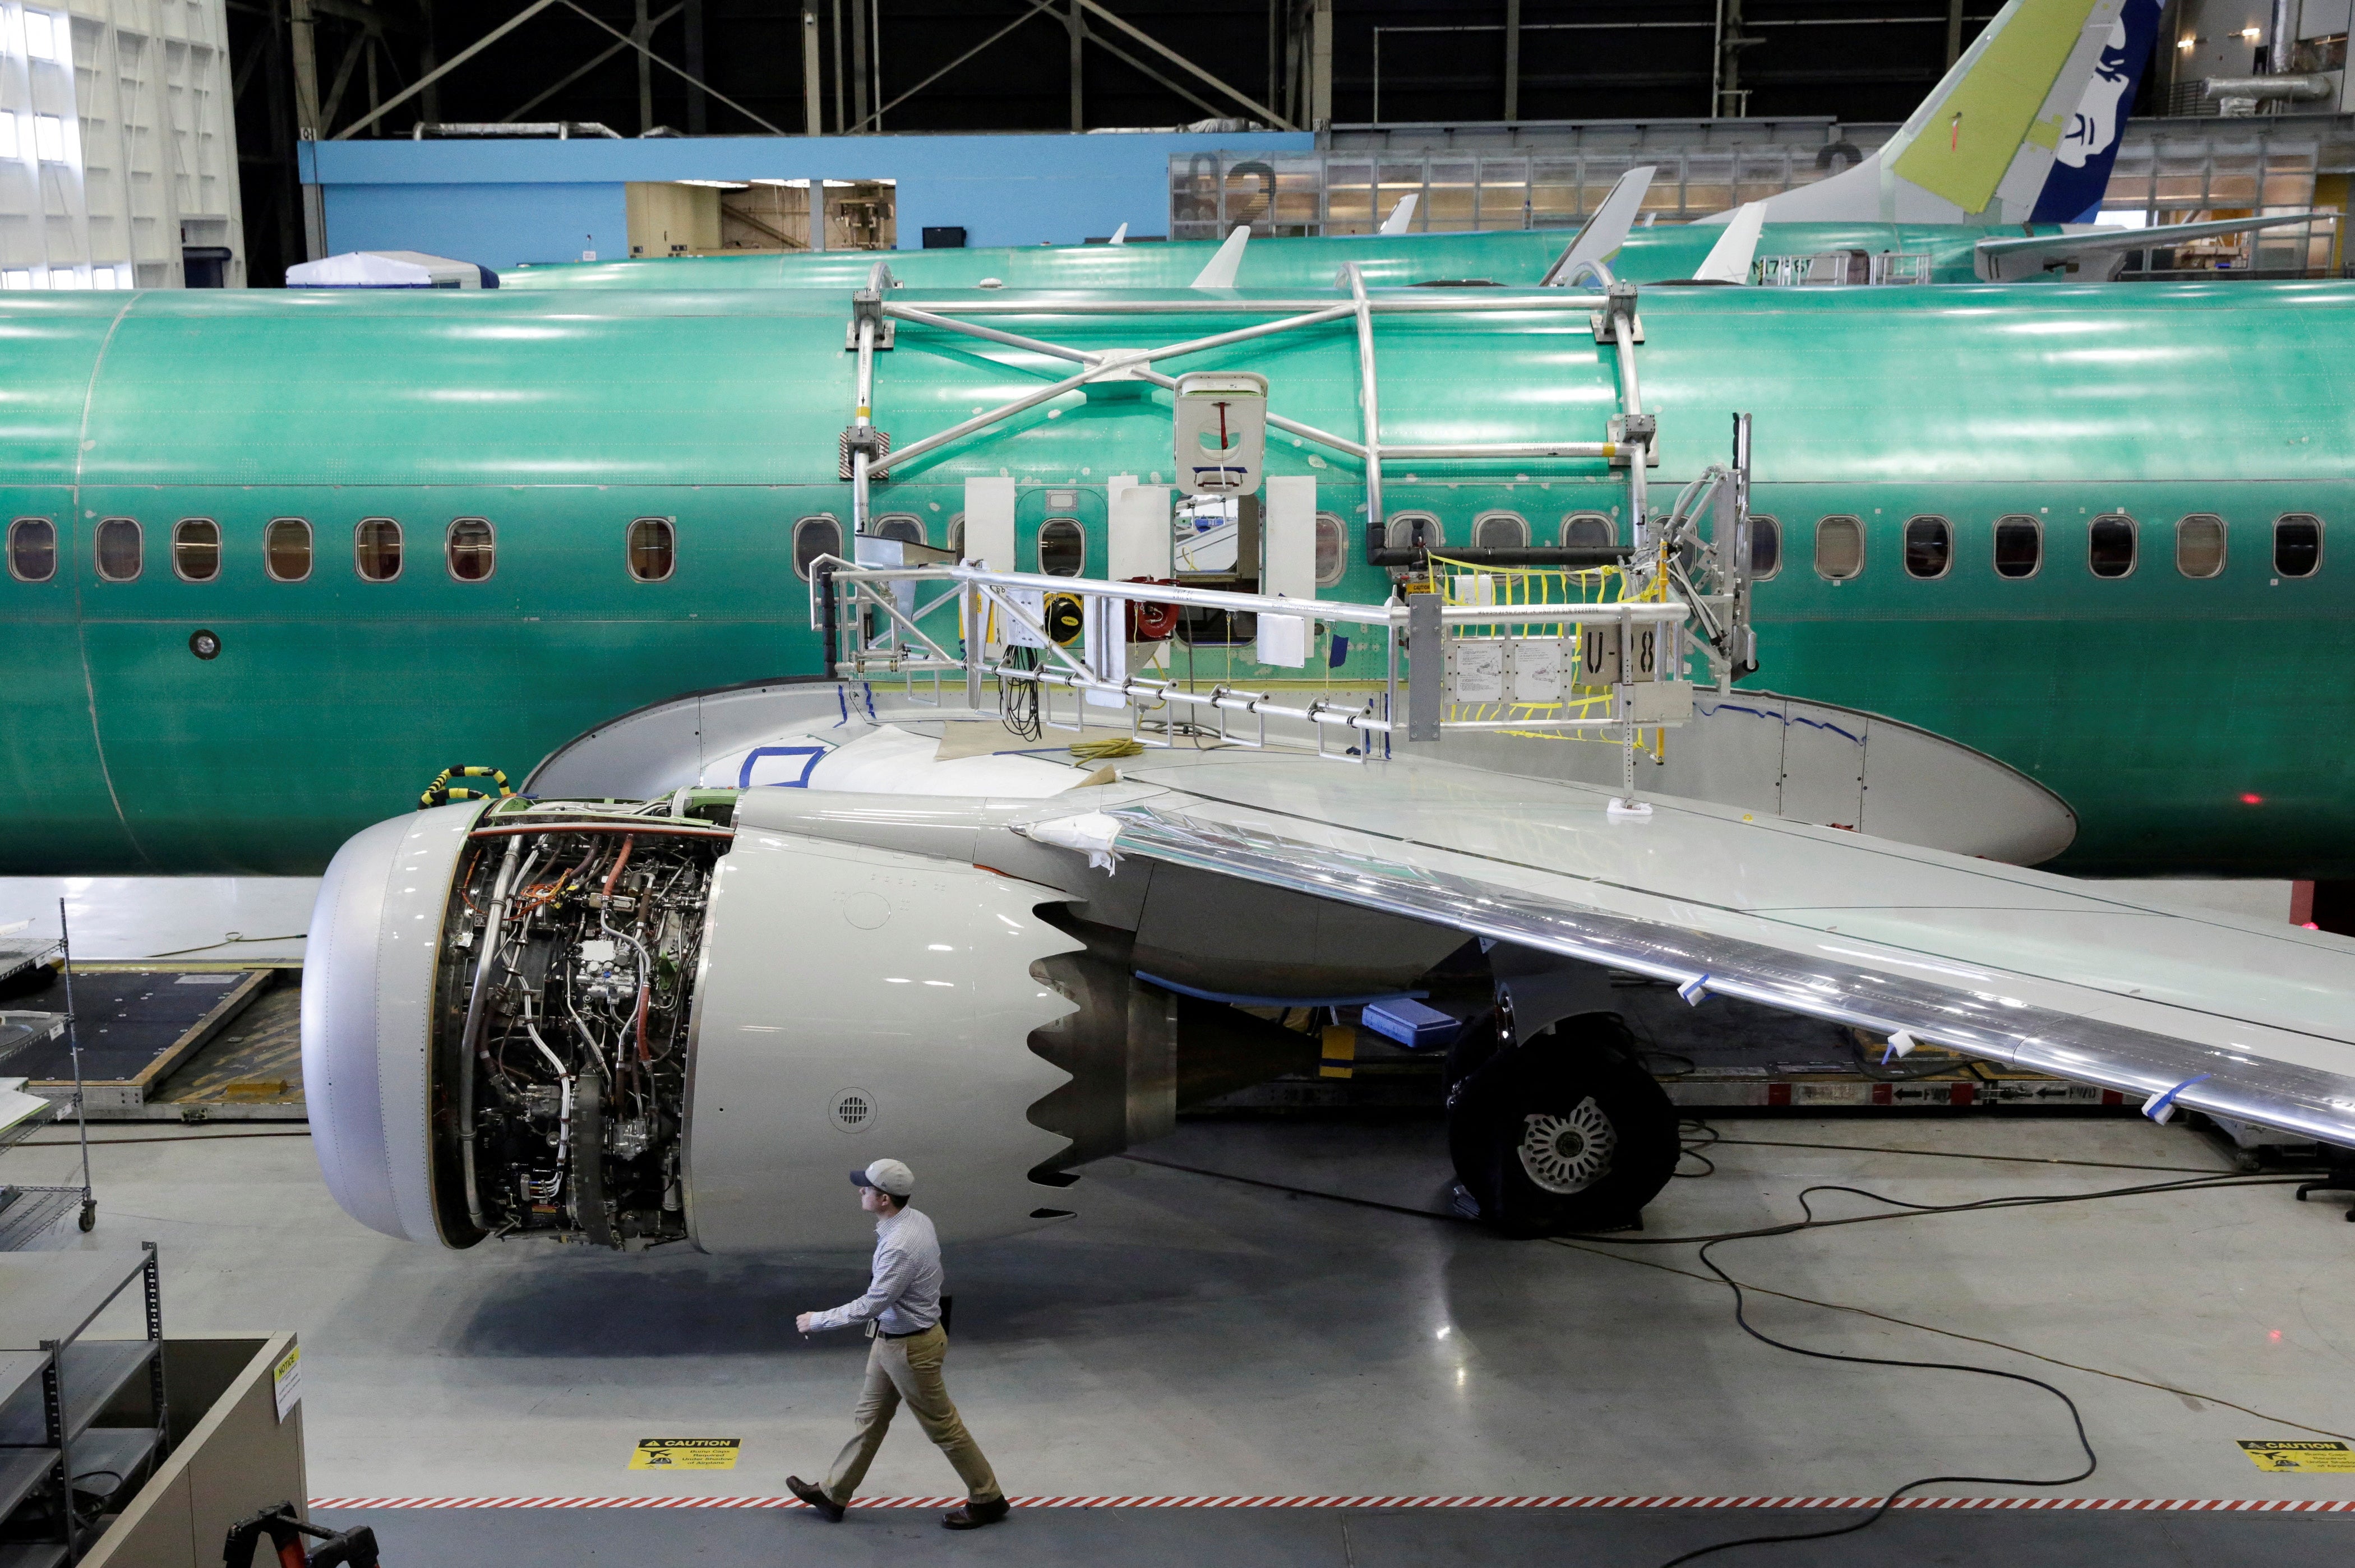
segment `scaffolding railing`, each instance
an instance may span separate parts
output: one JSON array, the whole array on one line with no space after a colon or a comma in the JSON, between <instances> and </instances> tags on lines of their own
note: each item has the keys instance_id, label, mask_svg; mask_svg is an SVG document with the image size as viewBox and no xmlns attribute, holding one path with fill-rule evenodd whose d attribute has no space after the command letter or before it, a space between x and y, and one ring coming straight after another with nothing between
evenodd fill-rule
<instances>
[{"instance_id":1,"label":"scaffolding railing","mask_svg":"<svg viewBox=\"0 0 2355 1568\"><path fill-rule=\"evenodd\" d=\"M1167 747L1192 734L1250 749L1285 742L1267 729L1270 719L1304 726L1317 755L1355 763L1459 731L1615 731L1626 751L1621 805L1635 810L1632 784L1637 731L1680 723L1691 713L1688 603L1667 595L1580 603L1449 603L1444 592L1418 592L1377 604L1031 573L996 572L964 564L878 568L826 554L810 570L811 616L823 632L829 676L904 680L911 701L944 705L951 683L962 684L964 708L983 709L989 686L1036 693L1041 728L1083 732L1091 707L1126 714L1130 737L1145 747ZM1132 671L1133 612L1167 606L1254 616L1262 647L1281 637L1305 660L1312 623L1368 628L1382 635L1384 677L1377 690L1310 696L1219 683L1209 688ZM1532 671L1542 662L1551 672L1549 701L1518 704L1512 717L1449 717L1479 700L1488 680L1517 677L1521 649Z\"/></svg>"}]
</instances>

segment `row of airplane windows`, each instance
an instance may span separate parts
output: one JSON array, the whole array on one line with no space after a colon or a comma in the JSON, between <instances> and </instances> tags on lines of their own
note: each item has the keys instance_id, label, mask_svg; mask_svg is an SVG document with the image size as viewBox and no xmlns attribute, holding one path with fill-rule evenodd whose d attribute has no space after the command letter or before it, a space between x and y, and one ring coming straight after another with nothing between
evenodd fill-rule
<instances>
[{"instance_id":1,"label":"row of airplane windows","mask_svg":"<svg viewBox=\"0 0 2355 1568\"><path fill-rule=\"evenodd\" d=\"M2113 513L2089 518L2084 527L2085 560L2092 576L2107 579L2126 578L2136 571L2142 554L2142 525L2130 515ZM1822 517L1815 525L1811 564L1819 577L1835 582L1859 578L1867 567L1867 527L1857 515ZM2041 517L2015 513L1996 519L1990 539L1993 572L2009 580L2033 577L2042 570L2047 555L2047 522ZM1948 576L1957 559L1955 524L1944 516L1923 515L1908 518L1902 530L1900 556L1907 576L1932 581ZM2205 580L2222 575L2227 562L2229 528L2221 516L2194 512L2174 525L2174 559L2177 571L2186 578ZM2272 527L2272 571L2281 578L2313 576L2321 565L2324 525L2313 513L2287 513L2276 518ZM1526 548L1532 543L1529 524L1516 512L1488 512L1475 518L1470 543L1476 548ZM1784 525L1773 516L1752 516L1752 576L1760 580L1774 578L1784 567ZM1440 520L1427 513L1398 513L1388 520L1388 542L1395 549L1418 543L1442 549L1446 542ZM1573 513L1561 520L1557 539L1563 546L1605 546L1616 543L1614 519L1600 513ZM1320 517L1320 581L1327 544Z\"/></svg>"},{"instance_id":2,"label":"row of airplane windows","mask_svg":"<svg viewBox=\"0 0 2355 1568\"><path fill-rule=\"evenodd\" d=\"M2142 525L2129 514L2113 513L2090 517L2083 526L2085 568L2097 579L2121 579L2135 573L2142 556ZM2173 528L2173 565L2183 578L2204 581L2221 576L2227 566L2230 529L2222 516L2195 512L2179 518ZM2045 563L2047 526L2043 518L2022 514L1998 517L1991 533L1991 566L1999 578L2022 579L2036 576ZM1815 528L1812 565L1818 576L1837 583L1861 576L1866 565L1866 528L1858 516L1835 515L1819 519ZM1932 581L1948 576L1957 559L1955 527L1945 516L1926 515L1908 518L1902 530L1900 555L1907 576ZM2288 513L2276 517L2271 529L2271 567L2278 579L2314 576L2322 561L2324 527L2321 517L2307 513ZM1753 517L1753 575L1771 578L1781 567L1781 528L1774 518Z\"/></svg>"},{"instance_id":3,"label":"row of airplane windows","mask_svg":"<svg viewBox=\"0 0 2355 1568\"><path fill-rule=\"evenodd\" d=\"M2130 576L2141 560L2141 525L2131 516L2115 513L2090 518L2085 527L2086 566L2094 576L2110 579ZM1833 514L1816 523L1811 563L1818 576L1835 582L1856 579L1865 571L1867 529L1859 517ZM2187 579L2214 579L2225 570L2230 529L2216 514L2194 513L2179 519L2174 528L2175 569ZM623 563L634 581L655 583L671 578L677 564L676 528L668 517L641 517L629 521L623 538ZM1997 576L2032 578L2045 563L2047 528L2043 518L2021 514L1996 519L1990 562ZM1924 580L1945 578L1956 561L1954 525L1945 517L1924 514L1902 525L1901 558L1907 576ZM496 528L486 518L461 517L443 530L442 560L452 580L469 582L489 580L496 565ZM214 518L191 517L175 523L170 539L171 570L185 582L214 581L221 571L223 529ZM2280 578L2311 577L2321 565L2324 527L2318 516L2294 512L2278 517L2272 528L2272 570ZM145 570L145 531L134 518L108 517L93 532L93 566L104 582L136 581ZM305 518L272 518L263 530L263 564L272 581L300 583L313 575L315 531ZM361 581L388 583L401 576L405 531L396 519L377 517L360 520L353 528L353 568ZM45 582L55 577L59 557L57 528L48 517L18 517L9 525L6 553L9 572L20 581ZM1076 577L1086 570L1085 532L1074 518L1053 517L1042 523L1037 541L1039 571ZM804 578L818 556L843 553L843 525L830 514L798 518L792 536L794 571ZM1324 587L1338 582L1348 563L1347 529L1336 513L1316 516L1316 580ZM1526 548L1533 541L1527 519L1513 512L1488 512L1474 519L1474 548ZM1402 511L1387 520L1387 538L1393 548L1445 548L1444 526L1430 513ZM1753 577L1771 580L1783 569L1783 526L1774 516L1753 516ZM1600 513L1573 513L1561 519L1556 538L1561 546L1608 546L1616 542L1614 520ZM880 538L926 543L922 520L907 514L879 517L873 530ZM961 549L963 515L949 519L948 548Z\"/></svg>"},{"instance_id":4,"label":"row of airplane windows","mask_svg":"<svg viewBox=\"0 0 2355 1568\"><path fill-rule=\"evenodd\" d=\"M269 579L288 583L307 581L314 568L317 543L312 523L297 517L268 521L262 532L262 560ZM193 517L179 519L171 529L169 553L172 571L181 581L198 583L218 580L222 570L223 529L213 518ZM459 517L449 522L442 538L443 564L452 580L471 583L489 580L496 565L496 530L485 517ZM146 531L135 518L107 517L93 529L93 563L98 578L106 582L136 581L145 571ZM631 519L623 535L623 555L630 577L644 583L666 581L677 568L676 529L666 517ZM46 583L56 575L59 563L58 530L51 518L19 517L9 525L6 549L7 569L17 581ZM372 583L399 580L404 567L405 529L395 518L361 519L353 528L353 564L357 578Z\"/></svg>"}]
</instances>

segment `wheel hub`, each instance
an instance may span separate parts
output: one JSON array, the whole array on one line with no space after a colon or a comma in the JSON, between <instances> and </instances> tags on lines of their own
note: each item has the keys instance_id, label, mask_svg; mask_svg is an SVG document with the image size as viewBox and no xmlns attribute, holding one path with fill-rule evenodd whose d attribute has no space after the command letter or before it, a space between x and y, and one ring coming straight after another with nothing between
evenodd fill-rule
<instances>
[{"instance_id":1,"label":"wheel hub","mask_svg":"<svg viewBox=\"0 0 2355 1568\"><path fill-rule=\"evenodd\" d=\"M1525 1116L1523 1136L1517 1150L1524 1173L1541 1189L1559 1195L1571 1195L1586 1189L1609 1173L1617 1139L1614 1127L1591 1094L1567 1114L1532 1114Z\"/></svg>"}]
</instances>

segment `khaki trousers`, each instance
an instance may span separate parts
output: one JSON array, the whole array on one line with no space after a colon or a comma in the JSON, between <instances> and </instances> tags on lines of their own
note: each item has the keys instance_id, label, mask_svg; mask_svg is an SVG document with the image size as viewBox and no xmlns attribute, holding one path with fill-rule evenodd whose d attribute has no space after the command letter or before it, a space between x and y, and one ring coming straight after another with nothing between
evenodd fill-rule
<instances>
[{"instance_id":1,"label":"khaki trousers","mask_svg":"<svg viewBox=\"0 0 2355 1568\"><path fill-rule=\"evenodd\" d=\"M943 1375L947 1342L945 1333L938 1325L901 1340L886 1339L879 1332L872 1341L861 1392L854 1415L854 1434L835 1460L823 1489L835 1502L847 1504L864 1477L901 1402L907 1403L926 1435L943 1452L965 1486L968 1498L975 1502L994 1502L1003 1496L990 1466L967 1431L946 1390Z\"/></svg>"}]
</instances>

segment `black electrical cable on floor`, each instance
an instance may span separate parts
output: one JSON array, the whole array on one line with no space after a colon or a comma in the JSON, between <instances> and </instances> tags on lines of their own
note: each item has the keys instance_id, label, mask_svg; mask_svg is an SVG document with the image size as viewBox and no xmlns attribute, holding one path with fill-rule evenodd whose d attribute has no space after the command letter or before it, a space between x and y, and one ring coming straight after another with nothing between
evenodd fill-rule
<instances>
[{"instance_id":1,"label":"black electrical cable on floor","mask_svg":"<svg viewBox=\"0 0 2355 1568\"><path fill-rule=\"evenodd\" d=\"M1697 1171L1689 1171L1679 1168L1673 1171L1673 1177L1680 1179L1700 1179L1714 1175L1718 1169L1715 1161L1701 1151L1714 1147L1722 1140L1721 1134L1707 1122L1697 1119L1685 1119L1678 1123L1679 1150L1678 1167L1688 1157L1700 1161L1704 1168ZM1685 1131L1689 1128L1699 1134L1707 1134L1706 1142L1687 1141Z\"/></svg>"},{"instance_id":2,"label":"black electrical cable on floor","mask_svg":"<svg viewBox=\"0 0 2355 1568\"><path fill-rule=\"evenodd\" d=\"M1863 1519L1833 1528L1798 1533L1737 1538L1692 1550L1669 1560L1662 1568L1671 1568L1738 1547L1830 1539L1861 1531L1883 1518L1906 1493L1936 1484L2055 1487L2083 1482L2095 1473L2099 1460L2086 1432L2082 1412L2072 1397L2056 1386L2030 1375L1981 1366L1855 1355L1811 1349L1775 1339L1749 1322L1743 1287L1710 1257L1711 1249L1732 1238L1704 1243L1699 1249L1698 1259L1732 1292L1736 1324L1749 1336L1771 1347L1805 1357L1862 1365L1961 1371L2025 1383L2051 1394L2066 1407L2086 1464L2075 1474L2055 1478L1945 1475L1919 1477L1891 1489ZM1807 1189L1846 1191L1912 1210L1932 1210L1934 1206L1911 1204L1849 1187Z\"/></svg>"},{"instance_id":3,"label":"black electrical cable on floor","mask_svg":"<svg viewBox=\"0 0 2355 1568\"><path fill-rule=\"evenodd\" d=\"M1748 1321L1744 1288L1710 1256L1711 1248L1734 1241L1789 1235L1807 1231L1923 1216L2072 1203L2165 1192L2286 1184L2300 1180L2296 1175L2254 1177L2229 1173L2078 1193L2015 1195L1945 1205L1916 1203L1844 1185L1824 1184L1805 1188L1797 1196L1805 1219L1781 1224L1706 1235L1647 1238L1614 1233L1545 1238L1564 1245L1661 1246L1699 1244L1699 1261L1733 1293L1736 1324L1748 1335L1771 1347L1811 1359L1905 1369L1954 1371L2029 1384L2053 1395L2068 1411L2086 1465L2067 1477L2050 1478L1939 1475L1913 1479L1888 1491L1864 1519L1824 1531L1739 1538L1689 1551L1660 1566L1670 1568L1737 1547L1828 1539L1860 1531L1881 1519L1908 1493L1928 1486L1946 1484L2054 1487L2075 1484L2093 1476L2099 1466L2079 1407L2063 1390L2033 1376L1983 1366L1854 1355L1814 1349L1774 1339ZM1454 1220L1453 1216L1132 1155L1124 1157L1133 1161L1284 1192L1429 1219ZM1817 1218L1811 1198L1820 1192L1843 1192L1891 1206L1891 1211L1831 1219ZM1721 1140L1714 1126L1697 1121L1687 1124L1712 1136L1705 1148ZM1707 1160L1680 1138L1680 1149Z\"/></svg>"}]
</instances>

